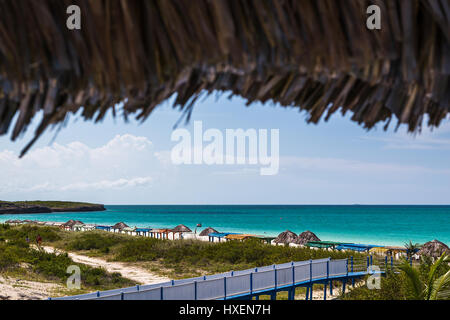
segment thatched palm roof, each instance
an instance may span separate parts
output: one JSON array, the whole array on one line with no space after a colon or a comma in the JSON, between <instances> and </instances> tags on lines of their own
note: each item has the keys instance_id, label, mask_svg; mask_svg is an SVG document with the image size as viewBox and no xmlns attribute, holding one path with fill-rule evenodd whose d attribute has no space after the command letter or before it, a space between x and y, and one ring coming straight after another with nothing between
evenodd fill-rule
<instances>
[{"instance_id":1,"label":"thatched palm roof","mask_svg":"<svg viewBox=\"0 0 450 320\"><path fill-rule=\"evenodd\" d=\"M60 226L66 227L70 227L71 228L75 225L79 224L80 225L84 225L84 223L82 221L70 219L70 220Z\"/></svg>"},{"instance_id":2,"label":"thatched palm roof","mask_svg":"<svg viewBox=\"0 0 450 320\"><path fill-rule=\"evenodd\" d=\"M304 245L309 242L312 241L321 241L314 233L308 230L303 232L298 236L296 241L294 242L297 244Z\"/></svg>"},{"instance_id":3,"label":"thatched palm roof","mask_svg":"<svg viewBox=\"0 0 450 320\"><path fill-rule=\"evenodd\" d=\"M417 253L420 255L425 255L433 257L439 257L445 252L447 253L446 254L450 255L450 248L445 244L437 240L433 240L428 242L423 245Z\"/></svg>"},{"instance_id":4,"label":"thatched palm roof","mask_svg":"<svg viewBox=\"0 0 450 320\"><path fill-rule=\"evenodd\" d=\"M286 244L291 243L295 243L297 239L297 235L294 233L288 230L286 230L278 235L274 240L275 243L282 243Z\"/></svg>"},{"instance_id":5,"label":"thatched palm roof","mask_svg":"<svg viewBox=\"0 0 450 320\"><path fill-rule=\"evenodd\" d=\"M174 232L192 232L192 230L186 226L182 224L181 224L177 226L170 231Z\"/></svg>"},{"instance_id":6,"label":"thatched palm roof","mask_svg":"<svg viewBox=\"0 0 450 320\"><path fill-rule=\"evenodd\" d=\"M117 229L121 230L125 228L128 228L129 226L123 222L118 222L120 223L116 223L113 227L112 225L112 229Z\"/></svg>"},{"instance_id":7,"label":"thatched palm roof","mask_svg":"<svg viewBox=\"0 0 450 320\"><path fill-rule=\"evenodd\" d=\"M449 111L450 90L449 19L447 0L376 1L382 11L382 30L366 29L367 8L374 1L276 0L218 0L112 1L78 0L82 15L82 30L68 30L66 26L66 10L72 0L0 1L0 12L6 13L0 23L0 134L6 134L14 118L13 141L22 133L38 111L43 110L44 117L26 151L49 125L66 122L68 116L81 110L83 119L101 120L109 109L116 115L115 104L124 101L123 113L125 118L134 112L138 120L145 120L160 102L177 93L174 106L184 111L188 119L194 103L202 92L227 91L245 98L248 102L273 100L284 106L294 106L309 113L308 121L315 123L323 116L327 119L338 110L353 112L352 119L370 129L378 122L385 122L385 129L393 117L408 125L409 132L421 129L424 114L429 115L429 126L438 126Z\"/></svg>"},{"instance_id":8,"label":"thatched palm roof","mask_svg":"<svg viewBox=\"0 0 450 320\"><path fill-rule=\"evenodd\" d=\"M201 232L200 232L199 236L207 236L211 233L218 233L218 231L211 227L209 227L205 229Z\"/></svg>"}]
</instances>

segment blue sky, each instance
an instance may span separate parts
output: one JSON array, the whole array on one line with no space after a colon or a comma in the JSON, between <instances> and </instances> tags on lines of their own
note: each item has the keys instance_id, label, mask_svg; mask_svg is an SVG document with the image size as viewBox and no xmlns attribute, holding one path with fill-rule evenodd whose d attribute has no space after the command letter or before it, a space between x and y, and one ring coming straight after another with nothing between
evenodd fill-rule
<instances>
[{"instance_id":1,"label":"blue sky","mask_svg":"<svg viewBox=\"0 0 450 320\"><path fill-rule=\"evenodd\" d=\"M278 175L264 176L259 175L259 165L173 165L170 159L170 153L176 142L171 141L171 132L182 113L171 108L170 102L163 103L143 124L133 120L126 124L121 118L112 119L110 115L100 124L95 125L75 117L55 136L56 130L46 132L22 160L17 157L21 149L30 139L39 119L36 118L26 134L13 144L6 135L0 137L0 200L32 200L37 199L89 201L108 204L364 204L449 204L450 184L450 125L448 120L432 132L426 128L418 137L406 134L404 126L394 133L394 125L386 132L379 126L369 132L350 120L351 114L344 116L336 114L327 122L321 121L318 125L306 124L306 115L295 108L284 108L270 103L245 106L245 101L237 96L229 100L225 94L218 98L214 94L196 103L190 124L180 126L192 131L193 121L202 120L204 128L231 129L280 129L280 167Z\"/></svg>"}]
</instances>

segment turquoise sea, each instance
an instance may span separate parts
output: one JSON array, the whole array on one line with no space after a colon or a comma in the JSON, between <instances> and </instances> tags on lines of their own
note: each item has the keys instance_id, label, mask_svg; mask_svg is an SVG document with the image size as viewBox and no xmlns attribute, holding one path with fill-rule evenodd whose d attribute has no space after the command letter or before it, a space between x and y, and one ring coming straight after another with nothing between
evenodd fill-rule
<instances>
[{"instance_id":1,"label":"turquoise sea","mask_svg":"<svg viewBox=\"0 0 450 320\"><path fill-rule=\"evenodd\" d=\"M159 228L164 227L172 228L179 224L184 224L194 230L197 223L201 223L203 228L210 226L221 232L237 232L270 235L276 235L288 229L298 234L303 231L309 230L317 234L321 240L330 240L383 245L401 245L410 240L421 243L435 239L439 240L450 245L450 206L428 206L378 205L374 206L364 205L108 205L106 211L100 212L82 212L39 214L7 215L0 215L0 221L11 219L50 221L64 222L70 219L77 219L87 223L110 225L123 221L130 226L149 227Z\"/></svg>"}]
</instances>

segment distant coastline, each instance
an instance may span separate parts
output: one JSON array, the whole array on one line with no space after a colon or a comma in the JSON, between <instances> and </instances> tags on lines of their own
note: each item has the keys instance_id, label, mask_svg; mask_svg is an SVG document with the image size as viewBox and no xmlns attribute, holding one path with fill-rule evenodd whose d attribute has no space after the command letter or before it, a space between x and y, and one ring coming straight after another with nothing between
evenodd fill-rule
<instances>
[{"instance_id":1,"label":"distant coastline","mask_svg":"<svg viewBox=\"0 0 450 320\"><path fill-rule=\"evenodd\" d=\"M11 214L38 214L43 213L66 212L81 212L102 211L106 210L103 204L96 204L80 202L60 201L20 201L14 202L4 201L0 201L0 215Z\"/></svg>"}]
</instances>

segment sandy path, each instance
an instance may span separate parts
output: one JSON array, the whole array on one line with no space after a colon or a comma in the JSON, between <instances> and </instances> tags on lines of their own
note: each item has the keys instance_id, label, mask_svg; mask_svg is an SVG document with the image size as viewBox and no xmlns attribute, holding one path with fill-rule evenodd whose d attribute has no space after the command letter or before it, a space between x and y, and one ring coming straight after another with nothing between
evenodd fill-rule
<instances>
[{"instance_id":1,"label":"sandy path","mask_svg":"<svg viewBox=\"0 0 450 320\"><path fill-rule=\"evenodd\" d=\"M30 281L7 277L0 275L0 300L35 300L46 299L50 296L56 291L65 289L66 288L59 284Z\"/></svg>"},{"instance_id":2,"label":"sandy path","mask_svg":"<svg viewBox=\"0 0 450 320\"><path fill-rule=\"evenodd\" d=\"M124 277L135 281L140 284L150 284L168 281L172 279L164 277L159 276L144 269L139 267L129 265L125 263L119 262L110 262L100 258L94 257L90 257L78 254L72 252L68 252L69 257L75 262L85 264L94 267L101 267L111 273L116 272L120 273ZM57 253L64 252L59 250L52 247L44 246L44 250L51 253L55 252Z\"/></svg>"}]
</instances>

